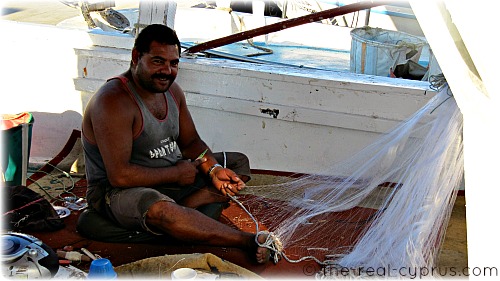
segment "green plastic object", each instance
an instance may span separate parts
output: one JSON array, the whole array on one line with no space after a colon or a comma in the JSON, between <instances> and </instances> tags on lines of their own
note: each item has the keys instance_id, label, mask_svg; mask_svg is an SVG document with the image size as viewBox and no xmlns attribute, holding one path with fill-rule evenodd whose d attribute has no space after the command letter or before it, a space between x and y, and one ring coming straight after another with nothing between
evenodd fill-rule
<instances>
[{"instance_id":1,"label":"green plastic object","mask_svg":"<svg viewBox=\"0 0 500 281\"><path fill-rule=\"evenodd\" d=\"M0 124L1 140L2 147L1 154L1 162L2 182L7 186L26 185L27 171L31 146L32 128L34 122L34 118L32 114L28 112L24 112L19 114L3 114Z\"/></svg>"}]
</instances>

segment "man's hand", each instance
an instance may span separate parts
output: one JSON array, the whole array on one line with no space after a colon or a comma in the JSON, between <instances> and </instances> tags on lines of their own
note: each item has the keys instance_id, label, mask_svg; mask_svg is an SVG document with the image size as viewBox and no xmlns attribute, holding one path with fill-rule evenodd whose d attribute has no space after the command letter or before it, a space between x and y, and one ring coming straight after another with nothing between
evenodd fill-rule
<instances>
[{"instance_id":1,"label":"man's hand","mask_svg":"<svg viewBox=\"0 0 500 281\"><path fill-rule=\"evenodd\" d=\"M196 175L198 172L197 166L201 164L206 161L206 158L200 158L193 161L189 160L179 160L175 165L178 170L178 178L177 183L182 186L190 185L194 183Z\"/></svg>"},{"instance_id":2,"label":"man's hand","mask_svg":"<svg viewBox=\"0 0 500 281\"><path fill-rule=\"evenodd\" d=\"M236 195L240 191L245 188L245 184L232 170L225 168L219 168L213 172L212 181L213 185L224 195L228 194L232 196Z\"/></svg>"}]
</instances>

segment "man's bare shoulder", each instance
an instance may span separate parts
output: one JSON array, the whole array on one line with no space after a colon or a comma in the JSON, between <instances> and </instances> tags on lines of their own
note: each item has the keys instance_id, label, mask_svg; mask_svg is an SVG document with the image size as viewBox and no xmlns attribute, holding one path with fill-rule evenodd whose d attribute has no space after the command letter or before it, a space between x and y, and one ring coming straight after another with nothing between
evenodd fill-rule
<instances>
[{"instance_id":1,"label":"man's bare shoulder","mask_svg":"<svg viewBox=\"0 0 500 281\"><path fill-rule=\"evenodd\" d=\"M173 82L169 90L171 90L170 91L178 101L182 103L185 99L185 95L182 89L178 83L174 82Z\"/></svg>"},{"instance_id":2,"label":"man's bare shoulder","mask_svg":"<svg viewBox=\"0 0 500 281\"><path fill-rule=\"evenodd\" d=\"M134 119L135 114L133 102L129 97L126 86L118 79L113 79L108 81L100 87L92 97L86 107L82 124L86 137L95 143L95 133L98 128L106 127L109 123L125 125L126 124L132 124Z\"/></svg>"},{"instance_id":3,"label":"man's bare shoulder","mask_svg":"<svg viewBox=\"0 0 500 281\"><path fill-rule=\"evenodd\" d=\"M107 97L109 96L113 97L122 95L127 93L127 88L126 86L121 80L117 79L112 79L110 80L109 80L100 87L96 93L95 92L96 97Z\"/></svg>"},{"instance_id":4,"label":"man's bare shoulder","mask_svg":"<svg viewBox=\"0 0 500 281\"><path fill-rule=\"evenodd\" d=\"M92 107L103 109L109 108L115 108L123 106L129 106L133 102L129 94L126 86L123 82L118 79L113 79L108 81L98 89L98 91L94 94L92 103L91 104Z\"/></svg>"}]
</instances>

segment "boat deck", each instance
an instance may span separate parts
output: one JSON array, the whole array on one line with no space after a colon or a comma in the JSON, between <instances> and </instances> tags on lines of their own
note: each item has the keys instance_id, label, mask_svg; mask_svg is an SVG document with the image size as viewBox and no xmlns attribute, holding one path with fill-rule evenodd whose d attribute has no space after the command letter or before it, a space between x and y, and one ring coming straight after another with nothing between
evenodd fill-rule
<instances>
[{"instance_id":1,"label":"boat deck","mask_svg":"<svg viewBox=\"0 0 500 281\"><path fill-rule=\"evenodd\" d=\"M81 210L74 210L64 219L65 227L55 232L27 232L41 240L50 247L54 249L61 249L66 246L71 246L76 250L84 248L95 254L110 260L119 272L123 268L128 268L133 262L144 261L148 258L166 255L174 255L200 253L209 253L255 273L266 279L279 278L314 278L314 272L304 271L312 266L316 270L320 270L320 266L314 262L309 260L298 263L292 263L282 260L276 264L270 263L263 265L256 264L244 250L233 248L196 245L168 239L164 241L151 243L112 243L97 241L87 238L77 231L76 226ZM51 199L61 195L67 194L84 197L86 189L86 182L84 178L68 178L61 174L60 169L67 170L81 152L78 148L80 144L80 131L74 131L68 143L54 159L29 176L29 187L43 195L57 205L62 203ZM458 271L461 275L463 270L467 268L467 248L465 210L465 197L460 192L455 202L437 264L440 274L451 274ZM255 225L249 216L236 203L231 202L230 207L224 210L219 221L247 232L255 232ZM258 219L261 230L272 226L264 223L269 204L279 203L279 199L268 197L257 197L243 193L238 199L251 210ZM264 171L254 170L252 178L248 183L248 189L278 182L282 182L284 175L269 174ZM359 217L360 221L365 221L376 210L369 207L357 207L352 209ZM331 221L339 224L331 227L340 229L352 227L354 224L346 224L334 216L342 216L349 215L350 209L345 212L332 213ZM74 263L74 266L86 272L89 268L89 263ZM310 237L311 243L319 241L318 237ZM293 253L295 249L288 249L287 253ZM351 231L360 231L357 227ZM59 187L64 185L64 191Z\"/></svg>"},{"instance_id":2,"label":"boat deck","mask_svg":"<svg viewBox=\"0 0 500 281\"><path fill-rule=\"evenodd\" d=\"M1 19L8 20L41 24L55 25L65 19L74 17L79 15L78 10L66 6L60 2L56 1L39 2L39 1L30 2L24 1L10 1L1 3L2 7ZM452 268L463 268L467 267L467 244L466 231L465 208L465 196L458 196L448 226L445 240L438 265L439 267ZM248 185L259 185L273 180L273 176L260 175L256 175ZM137 3L137 1L116 1L117 6L127 7L129 5ZM344 59L350 55L347 53L339 53L338 55ZM335 65L334 61L325 60L325 64L330 65ZM193 252L201 249L191 248L186 249ZM254 52L256 50L248 49L244 51ZM279 48L275 48L274 52L279 53ZM309 50L313 56L315 50ZM190 1L179 1L183 3ZM304 66L309 67L305 62ZM301 58L305 55L300 54Z\"/></svg>"},{"instance_id":3,"label":"boat deck","mask_svg":"<svg viewBox=\"0 0 500 281\"><path fill-rule=\"evenodd\" d=\"M70 215L64 219L65 228L54 232L27 232L40 239L51 248L59 250L66 246L71 246L77 251L81 248L85 248L91 252L111 261L119 274L128 274L125 270L138 263L145 262L150 258L168 255L174 259L179 255L186 255L198 253L209 253L254 273L265 279L299 278L304 279L314 278L316 271L310 273L311 267L315 270L320 270L321 266L309 260L298 263L291 263L281 259L276 265L271 262L264 265L256 264L244 250L224 247L213 247L201 245L196 245L168 239L164 242L144 243L111 243L96 241L82 236L76 229L76 223L81 211L71 211ZM465 196L457 196L448 225L444 242L438 260L437 267L440 275L451 274L467 268L467 243L465 233L466 228L465 215ZM219 221L228 225L250 232L255 232L255 227L250 218L239 206L232 201L230 207L225 209ZM279 176L260 174L254 174L252 179L248 184L250 189L254 186L273 183L280 178ZM72 191L78 196L84 196L85 188L84 180L79 180ZM78 269L88 272L90 263L86 262L72 263ZM246 204L259 204L255 198L247 200L244 195L239 198ZM140 276L145 273L150 275L154 273L143 269L136 268L135 275ZM370 217L370 208L356 208L356 213L363 209L366 216ZM53 175L60 179L65 177L58 177L58 172L54 170ZM262 201L269 205L269 198ZM265 216L265 213L254 214L259 216ZM346 227L346 225L339 224L338 227ZM252 209L260 209L253 205ZM294 252L289 248L287 252ZM40 183L45 182L42 178ZM341 213L340 216L346 215Z\"/></svg>"},{"instance_id":4,"label":"boat deck","mask_svg":"<svg viewBox=\"0 0 500 281\"><path fill-rule=\"evenodd\" d=\"M252 44L248 43L235 43L228 45L219 47L207 52L216 57L230 57L241 60L251 60L252 62L273 63L280 65L287 65L296 67L338 71L350 71L349 67L350 53L346 51L304 46L277 44L265 44L261 42L257 42ZM186 46L194 46L195 42L182 42ZM267 50L262 50L263 47Z\"/></svg>"}]
</instances>

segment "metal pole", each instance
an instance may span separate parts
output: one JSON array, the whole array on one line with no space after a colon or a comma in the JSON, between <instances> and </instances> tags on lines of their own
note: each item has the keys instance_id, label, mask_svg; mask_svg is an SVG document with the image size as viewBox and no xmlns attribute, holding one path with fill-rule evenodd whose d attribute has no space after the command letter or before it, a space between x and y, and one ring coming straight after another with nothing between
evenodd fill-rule
<instances>
[{"instance_id":1,"label":"metal pole","mask_svg":"<svg viewBox=\"0 0 500 281\"><path fill-rule=\"evenodd\" d=\"M371 12L371 9L367 9L366 12L365 22L365 26L368 26L369 24L369 20Z\"/></svg>"}]
</instances>

